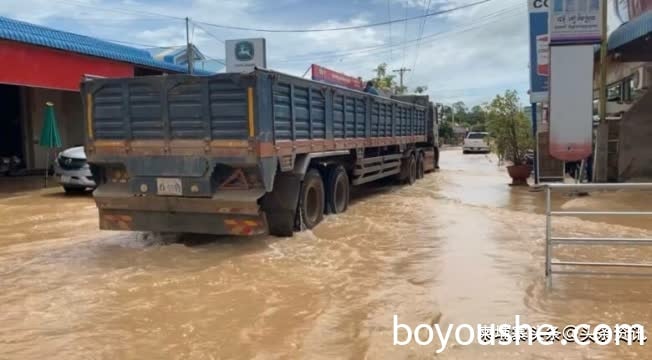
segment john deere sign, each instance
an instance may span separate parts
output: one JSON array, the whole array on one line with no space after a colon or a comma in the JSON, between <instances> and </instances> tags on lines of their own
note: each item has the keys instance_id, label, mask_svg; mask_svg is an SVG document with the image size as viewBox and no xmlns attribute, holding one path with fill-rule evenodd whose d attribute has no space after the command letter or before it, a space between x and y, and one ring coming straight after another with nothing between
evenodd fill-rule
<instances>
[{"instance_id":1,"label":"john deere sign","mask_svg":"<svg viewBox=\"0 0 652 360\"><path fill-rule=\"evenodd\" d=\"M226 41L226 72L248 72L253 71L255 67L266 68L266 48L265 39L261 38L256 39L251 39L229 40Z\"/></svg>"}]
</instances>

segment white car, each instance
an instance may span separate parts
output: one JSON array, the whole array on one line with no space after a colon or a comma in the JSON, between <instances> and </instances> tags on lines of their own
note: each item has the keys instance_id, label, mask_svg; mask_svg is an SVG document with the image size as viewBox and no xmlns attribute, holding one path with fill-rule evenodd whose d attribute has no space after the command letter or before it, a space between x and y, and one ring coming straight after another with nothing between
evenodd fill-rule
<instances>
[{"instance_id":1,"label":"white car","mask_svg":"<svg viewBox=\"0 0 652 360\"><path fill-rule=\"evenodd\" d=\"M82 146L78 146L67 149L58 154L54 167L56 176L59 178L59 182L63 187L66 193L71 193L82 192L90 188L95 188L96 185L93 179L91 171L86 159L86 155Z\"/></svg>"},{"instance_id":2,"label":"white car","mask_svg":"<svg viewBox=\"0 0 652 360\"><path fill-rule=\"evenodd\" d=\"M478 152L483 152L487 153L491 151L488 143L486 139L488 136L488 132L469 132L464 140L463 149L463 153Z\"/></svg>"}]
</instances>

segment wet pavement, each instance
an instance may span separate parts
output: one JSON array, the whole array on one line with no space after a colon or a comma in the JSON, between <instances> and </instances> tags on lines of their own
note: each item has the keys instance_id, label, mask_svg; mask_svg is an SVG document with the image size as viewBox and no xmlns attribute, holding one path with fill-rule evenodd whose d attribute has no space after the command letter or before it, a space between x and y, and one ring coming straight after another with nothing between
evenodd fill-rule
<instances>
[{"instance_id":1,"label":"wet pavement","mask_svg":"<svg viewBox=\"0 0 652 360\"><path fill-rule=\"evenodd\" d=\"M406 324L512 323L515 315L528 324L637 323L652 327L652 278L555 277L552 288L546 288L544 276L544 238L543 193L507 186L510 180L490 155L463 155L455 148L443 152L440 172L428 175L412 187L370 186L358 191L346 215L330 216L313 231L300 232L292 238L256 237L252 238L185 236L179 242L138 233L100 232L97 228L96 209L90 196L66 196L57 188L15 194L0 200L0 359L145 359L154 358L187 359L501 359L591 359L652 358L650 346L561 346L450 346L442 353L434 354L439 345L398 347L392 345L393 314ZM555 231L571 236L650 236L651 222L643 219L590 221L574 218L555 220ZM643 207L652 199L647 193L624 194L616 193L577 198L557 196L554 204L565 209L589 209ZM558 252L559 258L614 261L646 261L652 254L648 249L577 248L567 247Z\"/></svg>"}]
</instances>

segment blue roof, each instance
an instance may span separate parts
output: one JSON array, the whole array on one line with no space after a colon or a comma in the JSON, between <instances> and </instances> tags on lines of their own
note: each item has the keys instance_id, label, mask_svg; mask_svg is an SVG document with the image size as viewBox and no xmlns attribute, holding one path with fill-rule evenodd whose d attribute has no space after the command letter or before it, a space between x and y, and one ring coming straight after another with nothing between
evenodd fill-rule
<instances>
[{"instance_id":1,"label":"blue roof","mask_svg":"<svg viewBox=\"0 0 652 360\"><path fill-rule=\"evenodd\" d=\"M608 40L608 49L613 50L630 42L639 38L643 37L652 32L652 11L647 11L647 12L636 18L622 25L617 29L613 31Z\"/></svg>"},{"instance_id":2,"label":"blue roof","mask_svg":"<svg viewBox=\"0 0 652 360\"><path fill-rule=\"evenodd\" d=\"M61 31L0 16L0 39L4 39L72 52L124 62L130 63L146 67L181 73L187 72L187 67L168 63L154 59L148 51L114 43L87 36ZM197 71L197 75L208 75L213 73Z\"/></svg>"}]
</instances>

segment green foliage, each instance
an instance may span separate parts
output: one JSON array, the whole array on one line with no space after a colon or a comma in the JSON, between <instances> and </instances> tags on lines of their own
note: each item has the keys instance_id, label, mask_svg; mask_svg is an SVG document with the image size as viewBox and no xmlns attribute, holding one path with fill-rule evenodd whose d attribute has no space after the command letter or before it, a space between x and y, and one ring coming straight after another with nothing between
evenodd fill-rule
<instances>
[{"instance_id":1,"label":"green foliage","mask_svg":"<svg viewBox=\"0 0 652 360\"><path fill-rule=\"evenodd\" d=\"M443 140L446 143L450 143L454 136L454 134L453 129L449 121L445 121L439 124L439 138Z\"/></svg>"},{"instance_id":2,"label":"green foliage","mask_svg":"<svg viewBox=\"0 0 652 360\"><path fill-rule=\"evenodd\" d=\"M519 99L516 90L507 90L504 95L497 95L487 107L488 117L487 129L488 128L494 149L498 155L511 162L515 165L520 165L524 163L527 151L531 149L533 143L530 130L530 126L519 104Z\"/></svg>"},{"instance_id":3,"label":"green foliage","mask_svg":"<svg viewBox=\"0 0 652 360\"><path fill-rule=\"evenodd\" d=\"M417 86L414 91L414 93L418 94L422 94L426 92L428 90L428 86L427 86L423 85L425 86Z\"/></svg>"},{"instance_id":4,"label":"green foliage","mask_svg":"<svg viewBox=\"0 0 652 360\"><path fill-rule=\"evenodd\" d=\"M395 75L388 75L387 63L382 63L377 66L374 70L376 76L371 80L374 84L377 89L391 92L393 94L401 95L407 93L409 89L405 86L401 86L397 84ZM414 89L414 93L420 94L425 93L429 87L426 86L419 86Z\"/></svg>"},{"instance_id":5,"label":"green foliage","mask_svg":"<svg viewBox=\"0 0 652 360\"><path fill-rule=\"evenodd\" d=\"M376 88L383 90L387 90L392 91L397 87L394 75L387 75L387 64L383 63L378 65L374 71L376 72L376 77L372 80Z\"/></svg>"}]
</instances>

